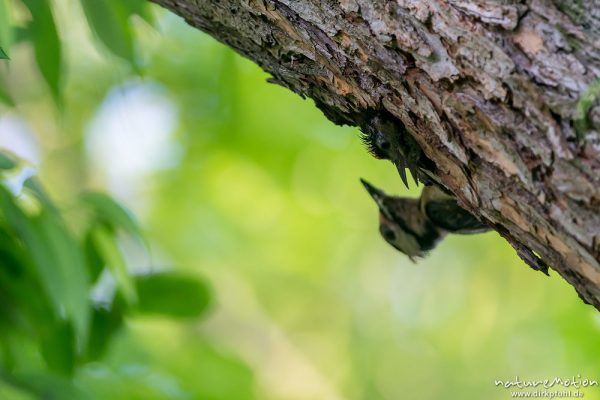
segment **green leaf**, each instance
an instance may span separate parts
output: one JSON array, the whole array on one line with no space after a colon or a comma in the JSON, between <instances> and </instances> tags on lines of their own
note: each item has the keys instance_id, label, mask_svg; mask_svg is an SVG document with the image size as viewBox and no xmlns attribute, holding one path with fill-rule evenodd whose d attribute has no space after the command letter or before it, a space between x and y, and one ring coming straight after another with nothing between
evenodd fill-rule
<instances>
[{"instance_id":1,"label":"green leaf","mask_svg":"<svg viewBox=\"0 0 600 400\"><path fill-rule=\"evenodd\" d=\"M14 106L15 104L11 96L7 90L4 86L2 81L0 79L0 102L1 102L10 106Z\"/></svg>"},{"instance_id":2,"label":"green leaf","mask_svg":"<svg viewBox=\"0 0 600 400\"><path fill-rule=\"evenodd\" d=\"M41 352L49 368L54 371L68 376L72 376L75 367L76 349L76 344L73 329L70 323L66 321L59 321L42 334L41 343Z\"/></svg>"},{"instance_id":3,"label":"green leaf","mask_svg":"<svg viewBox=\"0 0 600 400\"><path fill-rule=\"evenodd\" d=\"M35 176L33 176L26 179L23 185L31 193L40 201L47 211L52 212L54 216L59 217L59 211L54 204L48 195Z\"/></svg>"},{"instance_id":4,"label":"green leaf","mask_svg":"<svg viewBox=\"0 0 600 400\"><path fill-rule=\"evenodd\" d=\"M31 23L29 23L23 26L21 26L13 27L13 45L24 43L30 41L31 32L31 28L30 27Z\"/></svg>"},{"instance_id":5,"label":"green leaf","mask_svg":"<svg viewBox=\"0 0 600 400\"><path fill-rule=\"evenodd\" d=\"M19 248L16 240L4 227L0 225L0 265L2 272L13 277L20 275L23 273L24 268L17 252Z\"/></svg>"},{"instance_id":6,"label":"green leaf","mask_svg":"<svg viewBox=\"0 0 600 400\"><path fill-rule=\"evenodd\" d=\"M155 22L154 14L153 14L151 6L146 0L122 0L122 4L127 10L129 14L133 14L137 15L144 20L150 25L153 26Z\"/></svg>"},{"instance_id":7,"label":"green leaf","mask_svg":"<svg viewBox=\"0 0 600 400\"><path fill-rule=\"evenodd\" d=\"M83 203L91 207L95 213L98 220L108 226L113 230L122 229L126 232L143 240L143 235L140 226L131 213L111 198L105 194L94 192L87 192L82 194L80 198Z\"/></svg>"},{"instance_id":8,"label":"green leaf","mask_svg":"<svg viewBox=\"0 0 600 400\"><path fill-rule=\"evenodd\" d=\"M52 306L40 285L31 262L29 251L21 242L14 231L0 223L0 293L2 293L2 300L0 304L0 334L7 332L19 334L24 330L33 333L42 332L55 319ZM4 214L0 209L0 215Z\"/></svg>"},{"instance_id":9,"label":"green leaf","mask_svg":"<svg viewBox=\"0 0 600 400\"><path fill-rule=\"evenodd\" d=\"M80 0L87 19L90 26L100 42L112 53L128 61L134 65L135 61L132 31L129 24L130 10L120 1Z\"/></svg>"},{"instance_id":10,"label":"green leaf","mask_svg":"<svg viewBox=\"0 0 600 400\"><path fill-rule=\"evenodd\" d=\"M0 59L9 59L9 58L5 51L0 47Z\"/></svg>"},{"instance_id":11,"label":"green leaf","mask_svg":"<svg viewBox=\"0 0 600 400\"><path fill-rule=\"evenodd\" d=\"M113 233L108 229L101 225L97 225L91 231L91 235L95 245L105 262L123 295L128 304L134 304L137 300L136 290L132 279L127 270L125 261L122 256Z\"/></svg>"},{"instance_id":12,"label":"green leaf","mask_svg":"<svg viewBox=\"0 0 600 400\"><path fill-rule=\"evenodd\" d=\"M105 352L110 342L123 325L123 316L121 312L122 311L114 307L110 309L100 308L94 308L92 316L92 325L87 355L87 361L93 361L98 360Z\"/></svg>"},{"instance_id":13,"label":"green leaf","mask_svg":"<svg viewBox=\"0 0 600 400\"><path fill-rule=\"evenodd\" d=\"M96 282L101 273L105 267L105 263L99 250L97 247L92 234L92 230L91 229L86 232L83 241L83 247L85 255L86 263L88 267L89 276L92 283Z\"/></svg>"},{"instance_id":14,"label":"green leaf","mask_svg":"<svg viewBox=\"0 0 600 400\"><path fill-rule=\"evenodd\" d=\"M88 278L83 255L78 243L65 228L62 222L48 211L44 209L39 216L32 219L34 231L38 237L33 241L39 246L40 253L34 256L40 272L44 274L48 285L53 281L53 285L50 289L68 317L73 323L77 335L83 346L87 340L89 316L88 283Z\"/></svg>"},{"instance_id":15,"label":"green leaf","mask_svg":"<svg viewBox=\"0 0 600 400\"><path fill-rule=\"evenodd\" d=\"M50 299L56 316L65 318L73 322L74 330L81 344L85 345L87 339L89 315L88 285L87 274L81 251L77 243L71 236L60 219L47 209L43 209L38 216L28 217L15 202L11 193L0 185L0 209L5 215L7 222L18 235L29 253L41 284Z\"/></svg>"},{"instance_id":16,"label":"green leaf","mask_svg":"<svg viewBox=\"0 0 600 400\"><path fill-rule=\"evenodd\" d=\"M35 57L39 69L43 77L50 88L52 93L56 100L60 99L60 76L61 78L62 52L61 45L50 6L48 0L23 0L23 2L30 11L33 18L29 26L29 34L34 46Z\"/></svg>"},{"instance_id":17,"label":"green leaf","mask_svg":"<svg viewBox=\"0 0 600 400\"><path fill-rule=\"evenodd\" d=\"M210 290L207 284L199 278L175 272L161 272L159 273L136 277L136 284L138 295L138 310L143 313L164 315L166 316L182 318L197 318L204 314L208 309L211 302Z\"/></svg>"},{"instance_id":18,"label":"green leaf","mask_svg":"<svg viewBox=\"0 0 600 400\"><path fill-rule=\"evenodd\" d=\"M16 387L24 390L35 395L37 399L59 400L84 400L91 398L75 386L71 381L66 378L47 373L41 374L8 373L4 371L0 371L0 379Z\"/></svg>"},{"instance_id":19,"label":"green leaf","mask_svg":"<svg viewBox=\"0 0 600 400\"><path fill-rule=\"evenodd\" d=\"M35 305L33 299L43 297L29 286L35 286L25 284L27 267L23 250L14 234L0 223L0 293L2 293L2 300L0 303L0 335L16 331L23 327L25 319L35 316L31 309ZM4 341L5 337L1 337L0 341Z\"/></svg>"},{"instance_id":20,"label":"green leaf","mask_svg":"<svg viewBox=\"0 0 600 400\"><path fill-rule=\"evenodd\" d=\"M11 15L10 10L9 0L0 0L0 58L4 58L8 59L8 57L2 49L10 49L12 42L12 35L13 37L12 26L10 16Z\"/></svg>"},{"instance_id":21,"label":"green leaf","mask_svg":"<svg viewBox=\"0 0 600 400\"><path fill-rule=\"evenodd\" d=\"M11 154L7 152L0 150L0 170L8 170L12 169L16 167L18 163L17 159Z\"/></svg>"}]
</instances>

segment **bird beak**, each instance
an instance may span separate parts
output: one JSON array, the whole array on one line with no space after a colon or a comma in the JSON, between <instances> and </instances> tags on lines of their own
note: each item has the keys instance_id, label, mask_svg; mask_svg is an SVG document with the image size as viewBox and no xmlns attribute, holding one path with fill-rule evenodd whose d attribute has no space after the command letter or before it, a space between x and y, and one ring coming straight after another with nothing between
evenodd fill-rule
<instances>
[{"instance_id":1,"label":"bird beak","mask_svg":"<svg viewBox=\"0 0 600 400\"><path fill-rule=\"evenodd\" d=\"M406 170L406 166L403 160L399 159L397 163L395 164L402 181L406 187L408 189L409 189L408 178L407 180Z\"/></svg>"},{"instance_id":2,"label":"bird beak","mask_svg":"<svg viewBox=\"0 0 600 400\"><path fill-rule=\"evenodd\" d=\"M379 209L381 214L388 219L392 221L392 217L388 209L384 203L386 196L385 192L375 187L365 180L361 178L361 182L367 191L375 201Z\"/></svg>"},{"instance_id":3,"label":"bird beak","mask_svg":"<svg viewBox=\"0 0 600 400\"><path fill-rule=\"evenodd\" d=\"M375 187L365 180L365 179L361 178L360 180L363 185L367 191L375 201L379 205L383 199L385 195L385 193L381 190Z\"/></svg>"}]
</instances>

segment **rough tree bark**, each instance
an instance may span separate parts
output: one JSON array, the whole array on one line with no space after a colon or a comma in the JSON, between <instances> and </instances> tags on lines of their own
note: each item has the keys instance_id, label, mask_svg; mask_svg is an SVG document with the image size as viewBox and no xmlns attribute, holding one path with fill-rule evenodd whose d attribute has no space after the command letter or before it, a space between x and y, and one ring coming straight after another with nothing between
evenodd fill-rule
<instances>
[{"instance_id":1,"label":"rough tree bark","mask_svg":"<svg viewBox=\"0 0 600 400\"><path fill-rule=\"evenodd\" d=\"M208 33L271 72L273 81L313 100L332 121L366 127L377 117L396 121L400 134L410 134L422 149L445 186L457 196L461 205L486 221L505 237L527 263L539 269L549 265L573 285L583 299L600 309L600 102L595 100L600 89L600 0L218 0L151 0L181 15L188 23Z\"/></svg>"}]
</instances>

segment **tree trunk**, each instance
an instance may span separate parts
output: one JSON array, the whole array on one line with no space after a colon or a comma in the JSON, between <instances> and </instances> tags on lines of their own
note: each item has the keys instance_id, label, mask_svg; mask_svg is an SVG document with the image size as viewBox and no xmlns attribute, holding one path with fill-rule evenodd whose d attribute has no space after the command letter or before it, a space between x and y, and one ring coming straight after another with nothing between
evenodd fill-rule
<instances>
[{"instance_id":1,"label":"tree trunk","mask_svg":"<svg viewBox=\"0 0 600 400\"><path fill-rule=\"evenodd\" d=\"M459 203L493 227L514 246L520 256L537 270L549 265L575 287L582 299L600 309L600 104L596 99L600 91L600 0L475 0L219 0L151 0L181 15L187 22L237 50L272 74L272 81L313 100L331 121L369 128L377 119L392 120L400 134L410 135L422 150L430 166L443 184L457 196Z\"/></svg>"}]
</instances>

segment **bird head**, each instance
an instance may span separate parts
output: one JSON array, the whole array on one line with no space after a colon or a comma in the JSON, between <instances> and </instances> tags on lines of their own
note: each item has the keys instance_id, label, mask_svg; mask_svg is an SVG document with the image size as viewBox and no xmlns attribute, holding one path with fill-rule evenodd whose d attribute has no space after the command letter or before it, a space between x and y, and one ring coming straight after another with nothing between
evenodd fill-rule
<instances>
[{"instance_id":1,"label":"bird head","mask_svg":"<svg viewBox=\"0 0 600 400\"><path fill-rule=\"evenodd\" d=\"M374 157L391 161L395 165L402 180L406 187L409 187L406 170L407 168L418 185L419 175L417 164L421 151L411 138L405 127L399 120L379 115L375 115L370 121L362 130L363 134L362 139L368 150Z\"/></svg>"},{"instance_id":2,"label":"bird head","mask_svg":"<svg viewBox=\"0 0 600 400\"><path fill-rule=\"evenodd\" d=\"M417 199L397 197L388 195L380 189L375 187L365 180L361 179L362 183L377 205L379 209L379 230L381 235L388 243L401 252L409 257L411 261L415 261L416 257L424 257L429 250L434 247L441 235L439 231L430 223L422 213L419 207L419 203Z\"/></svg>"}]
</instances>

